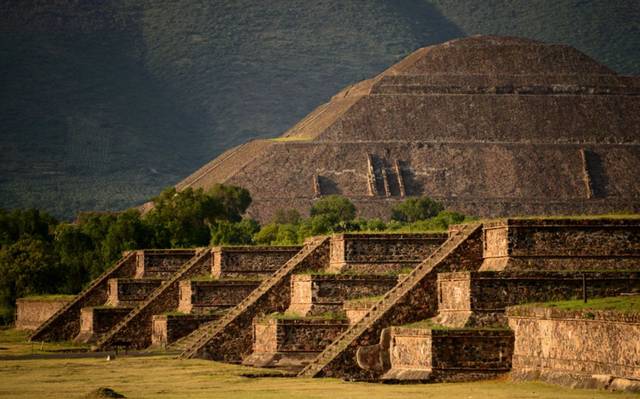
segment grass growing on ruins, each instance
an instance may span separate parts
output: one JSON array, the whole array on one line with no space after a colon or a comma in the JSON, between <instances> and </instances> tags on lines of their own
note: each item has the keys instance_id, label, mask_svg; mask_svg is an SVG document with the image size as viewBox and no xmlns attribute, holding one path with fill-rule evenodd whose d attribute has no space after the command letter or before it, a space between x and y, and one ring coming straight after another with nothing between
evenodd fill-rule
<instances>
[{"instance_id":1,"label":"grass growing on ruins","mask_svg":"<svg viewBox=\"0 0 640 399\"><path fill-rule=\"evenodd\" d=\"M391 385L345 382L334 379L254 378L242 377L245 373L262 374L262 370L200 360L180 360L167 356L156 356L143 358L116 358L113 362L102 359L58 359L7 361L0 362L0 397L23 399L48 397L53 398L78 398L100 387L108 387L130 398L196 398L212 398L250 398L333 399L337 397L355 399L385 398L400 399L426 398L433 399L467 398L528 399L566 398L570 399L637 398L635 394L616 394L600 391L573 390L541 383L514 383L506 381L485 381L481 382L421 385Z\"/></svg>"},{"instance_id":2,"label":"grass growing on ruins","mask_svg":"<svg viewBox=\"0 0 640 399\"><path fill-rule=\"evenodd\" d=\"M51 301L66 300L70 300L74 298L76 296L72 295L55 294L51 294L49 295L37 295L29 296L21 298L22 300L31 301Z\"/></svg>"},{"instance_id":3,"label":"grass growing on ruins","mask_svg":"<svg viewBox=\"0 0 640 399\"><path fill-rule=\"evenodd\" d=\"M490 330L494 331L503 330L508 330L509 328L505 326L495 325L497 326L485 326L481 328L465 328L450 327L442 325L436 323L430 319L426 319L415 322L407 324L400 326L406 328L419 328L435 330L463 330L467 331L480 330Z\"/></svg>"},{"instance_id":4,"label":"grass growing on ruins","mask_svg":"<svg viewBox=\"0 0 640 399\"><path fill-rule=\"evenodd\" d=\"M287 312L283 313L273 313L266 316L271 319L282 320L346 320L347 318L345 313L341 312L325 312L317 315L309 316L303 316L299 314L291 312Z\"/></svg>"},{"instance_id":5,"label":"grass growing on ruins","mask_svg":"<svg viewBox=\"0 0 640 399\"><path fill-rule=\"evenodd\" d=\"M626 313L631 313L640 312L640 295L630 295L626 296L622 296L590 299L585 303L582 299L576 300L550 302L539 304L531 304L526 306L541 306L565 310L589 310L616 311Z\"/></svg>"}]
</instances>

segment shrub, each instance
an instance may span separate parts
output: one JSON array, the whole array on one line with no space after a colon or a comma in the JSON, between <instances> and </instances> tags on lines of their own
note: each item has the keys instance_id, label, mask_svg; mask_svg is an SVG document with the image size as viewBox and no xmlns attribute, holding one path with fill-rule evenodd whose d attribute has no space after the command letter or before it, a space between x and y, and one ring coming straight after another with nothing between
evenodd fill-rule
<instances>
[{"instance_id":1,"label":"shrub","mask_svg":"<svg viewBox=\"0 0 640 399\"><path fill-rule=\"evenodd\" d=\"M424 220L434 217L444 210L444 206L440 203L433 200L427 197L412 197L414 198L409 198L392 208L392 219L398 221L408 223Z\"/></svg>"}]
</instances>

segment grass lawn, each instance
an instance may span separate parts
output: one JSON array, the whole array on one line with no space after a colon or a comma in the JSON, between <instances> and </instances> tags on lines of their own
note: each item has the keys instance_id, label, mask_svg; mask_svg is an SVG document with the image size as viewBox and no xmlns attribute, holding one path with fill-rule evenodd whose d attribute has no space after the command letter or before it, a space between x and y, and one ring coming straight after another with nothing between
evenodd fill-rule
<instances>
[{"instance_id":1,"label":"grass lawn","mask_svg":"<svg viewBox=\"0 0 640 399\"><path fill-rule=\"evenodd\" d=\"M296 398L313 399L341 397L354 399L389 398L405 399L418 398L442 399L461 398L524 398L639 398L630 394L616 394L598 391L573 390L540 383L513 383L501 381L466 383L420 385L391 385L345 382L333 379L256 378L242 377L243 373L256 370L242 367L199 360L179 360L166 356L148 358L120 358L109 362L102 359L75 359L0 361L0 397L23 398L69 398L80 397L99 387L108 387L130 398Z\"/></svg>"},{"instance_id":2,"label":"grass lawn","mask_svg":"<svg viewBox=\"0 0 640 399\"><path fill-rule=\"evenodd\" d=\"M50 343L46 342L28 342L27 339L30 333L13 329L0 329L0 356L15 355L41 354L46 353L59 353L65 351L79 351L83 349L88 349L89 345L77 344L70 342L54 342Z\"/></svg>"},{"instance_id":3,"label":"grass lawn","mask_svg":"<svg viewBox=\"0 0 640 399\"><path fill-rule=\"evenodd\" d=\"M631 312L636 313L640 313L640 295L630 295L628 296L621 296L589 299L586 303L582 300L574 300L538 303L527 304L524 306L536 306L554 308L564 310L597 310L616 311L626 313Z\"/></svg>"},{"instance_id":4,"label":"grass lawn","mask_svg":"<svg viewBox=\"0 0 640 399\"><path fill-rule=\"evenodd\" d=\"M201 360L180 360L166 354L150 357L119 357L111 362L101 358L67 359L7 360L0 360L0 398L79 398L101 387L108 387L130 398L278 398L330 399L343 398L355 399L388 398L407 399L418 398L441 399L462 398L521 399L548 398L638 398L638 395L609 393L602 391L574 390L541 383L514 383L502 380L467 383L418 385L391 385L345 382L333 379L257 378L243 377L245 373L272 373L262 370ZM4 354L30 354L31 343L23 342L27 334L13 330L0 330L0 346L9 350L0 351L0 356ZM69 344L45 344L43 352L54 351Z\"/></svg>"}]
</instances>

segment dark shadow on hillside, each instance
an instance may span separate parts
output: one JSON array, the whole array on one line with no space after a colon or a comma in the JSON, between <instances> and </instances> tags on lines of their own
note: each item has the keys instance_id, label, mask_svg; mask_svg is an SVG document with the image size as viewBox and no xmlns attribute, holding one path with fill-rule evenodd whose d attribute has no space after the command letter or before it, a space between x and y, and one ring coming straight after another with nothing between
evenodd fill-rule
<instances>
[{"instance_id":1,"label":"dark shadow on hillside","mask_svg":"<svg viewBox=\"0 0 640 399\"><path fill-rule=\"evenodd\" d=\"M437 8L430 4L425 0L410 0L396 1L392 0L388 2L390 6L394 8L397 13L403 17L406 21L420 47L422 47L462 37L467 35L463 30L441 13Z\"/></svg>"}]
</instances>

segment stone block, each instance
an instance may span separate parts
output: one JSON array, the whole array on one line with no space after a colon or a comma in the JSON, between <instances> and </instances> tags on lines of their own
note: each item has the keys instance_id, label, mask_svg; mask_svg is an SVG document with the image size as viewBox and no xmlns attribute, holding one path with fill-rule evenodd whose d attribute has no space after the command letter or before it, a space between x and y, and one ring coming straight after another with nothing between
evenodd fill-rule
<instances>
[{"instance_id":1,"label":"stone block","mask_svg":"<svg viewBox=\"0 0 640 399\"><path fill-rule=\"evenodd\" d=\"M204 324L220 319L221 315L200 315L178 314L166 314L164 315L154 315L152 318L152 346L159 347L164 347L175 342L189 334Z\"/></svg>"},{"instance_id":2,"label":"stone block","mask_svg":"<svg viewBox=\"0 0 640 399\"><path fill-rule=\"evenodd\" d=\"M204 314L214 311L233 307L239 303L261 284L260 280L214 280L210 281L184 280L179 283L179 301L178 310L183 313Z\"/></svg>"},{"instance_id":3,"label":"stone block","mask_svg":"<svg viewBox=\"0 0 640 399\"><path fill-rule=\"evenodd\" d=\"M106 304L112 306L134 306L143 301L157 289L161 285L163 280L159 279L132 279L116 278L114 279L109 279L109 288L108 299Z\"/></svg>"},{"instance_id":4,"label":"stone block","mask_svg":"<svg viewBox=\"0 0 640 399\"><path fill-rule=\"evenodd\" d=\"M216 278L230 279L240 277L253 276L258 278L270 275L283 265L292 257L301 250L301 246L239 246L227 247L223 246L213 248L212 276Z\"/></svg>"},{"instance_id":5,"label":"stone block","mask_svg":"<svg viewBox=\"0 0 640 399\"><path fill-rule=\"evenodd\" d=\"M383 295L397 284L398 278L394 276L368 275L339 275L302 274L292 276L291 283L291 300L288 312L303 316L317 315L327 312L339 312L343 310L344 300Z\"/></svg>"},{"instance_id":6,"label":"stone block","mask_svg":"<svg viewBox=\"0 0 640 399\"><path fill-rule=\"evenodd\" d=\"M20 298L16 300L16 319L15 328L21 330L36 330L40 325L46 321L61 308L66 305L69 301L73 299L73 296L63 297L57 296L53 298L44 298L40 299L32 298Z\"/></svg>"},{"instance_id":7,"label":"stone block","mask_svg":"<svg viewBox=\"0 0 640 399\"><path fill-rule=\"evenodd\" d=\"M443 233L433 233L429 234L339 234L331 237L330 262L327 271L336 272L383 273L398 271L405 268L413 268L428 256L447 239L447 235Z\"/></svg>"},{"instance_id":8,"label":"stone block","mask_svg":"<svg viewBox=\"0 0 640 399\"><path fill-rule=\"evenodd\" d=\"M103 334L107 332L129 313L134 309L131 307L87 307L81 309L80 326L80 332L73 341L83 343L89 343L94 342Z\"/></svg>"},{"instance_id":9,"label":"stone block","mask_svg":"<svg viewBox=\"0 0 640 399\"><path fill-rule=\"evenodd\" d=\"M160 250L142 250L136 251L136 265L135 278L154 278L167 279L181 267L185 263L195 255L195 249L184 249L168 250L162 249Z\"/></svg>"}]
</instances>

